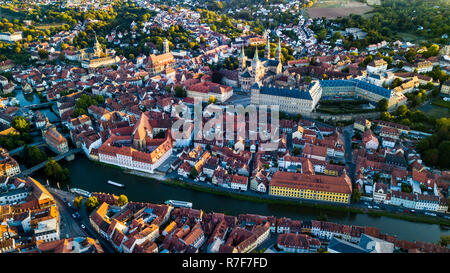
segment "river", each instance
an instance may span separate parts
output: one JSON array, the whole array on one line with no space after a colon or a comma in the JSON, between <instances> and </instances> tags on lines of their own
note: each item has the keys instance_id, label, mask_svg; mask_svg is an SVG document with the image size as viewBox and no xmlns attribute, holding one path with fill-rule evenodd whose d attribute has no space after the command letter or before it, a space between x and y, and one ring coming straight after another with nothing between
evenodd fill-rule
<instances>
[{"instance_id":1,"label":"river","mask_svg":"<svg viewBox=\"0 0 450 273\"><path fill-rule=\"evenodd\" d=\"M248 213L280 217L288 217L292 219L307 220L316 219L320 213L318 209L298 207L290 205L277 205L232 199L222 196L169 185L142 177L126 174L120 169L103 166L91 162L83 154L77 154L76 159L70 162L61 161L63 167L68 167L71 175L70 188L79 188L93 192L102 192L127 195L128 200L155 203L161 203L170 199L189 201L193 203L193 208L202 209L207 212L222 212L233 215ZM450 231L441 229L439 225L412 222L386 217L373 217L366 214L354 214L326 211L329 221L350 225L371 226L379 228L381 232L397 236L397 238L412 241L416 240L436 243L442 235L450 235ZM108 179L125 185L125 188L120 188L107 184ZM67 185L61 185L61 189L67 189Z\"/></svg>"},{"instance_id":2,"label":"river","mask_svg":"<svg viewBox=\"0 0 450 273\"><path fill-rule=\"evenodd\" d=\"M19 102L21 107L28 105L35 104L39 104L40 100L36 92L32 92L31 94L23 94L22 90L15 90L15 97ZM46 108L44 109L40 109L39 111L49 119L50 123L54 123L59 121L59 117L54 113L52 112L50 108Z\"/></svg>"}]
</instances>

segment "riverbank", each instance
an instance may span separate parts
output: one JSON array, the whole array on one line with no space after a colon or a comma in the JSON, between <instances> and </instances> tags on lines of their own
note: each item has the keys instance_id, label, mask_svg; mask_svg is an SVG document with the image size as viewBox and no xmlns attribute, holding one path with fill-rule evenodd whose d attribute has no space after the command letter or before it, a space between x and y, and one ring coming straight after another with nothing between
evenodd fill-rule
<instances>
[{"instance_id":1,"label":"riverbank","mask_svg":"<svg viewBox=\"0 0 450 273\"><path fill-rule=\"evenodd\" d=\"M244 193L234 193L227 190L218 188L216 189L202 185L199 185L175 179L166 179L156 178L151 175L138 172L132 172L124 171L128 174L145 177L155 182L158 182L173 186L180 187L197 191L213 194L244 201L255 202L277 205L283 205L303 207L313 209L330 211L335 212L341 212L351 214L366 214L372 217L379 217L383 216L407 221L411 222L431 224L450 226L450 220L428 216L423 216L412 214L397 213L375 210L356 208L339 204L329 204L310 202L303 200L288 200L283 198L267 195L258 197L249 195Z\"/></svg>"},{"instance_id":2,"label":"riverbank","mask_svg":"<svg viewBox=\"0 0 450 273\"><path fill-rule=\"evenodd\" d=\"M365 226L372 226L380 229L383 233L395 236L399 239L412 241L416 240L435 243L439 240L441 235L450 235L450 230L446 229L439 225L407 221L391 217L373 217L365 213L349 213L344 211L321 208L309 208L313 206L285 202L290 205L282 205L283 202L278 202L259 200L245 201L249 198L239 196L230 198L230 195L209 193L204 190L190 188L189 185L179 186L170 184L164 181L156 181L143 176L131 175L119 168L109 168L95 164L84 156L77 156L74 161L61 163L63 168L67 167L70 172L70 181L68 185L61 185L61 189L78 188L93 192L106 192L117 195L125 194L131 200L138 202L147 202L157 204L161 204L170 199L188 201L192 202L195 209L201 209L205 212L215 212L224 213L228 215L251 214L274 216L278 218L286 217L291 219L304 221L319 219L320 215L326 214L328 221L346 225ZM166 178L185 181L191 184L191 181L182 179L176 176L176 173L168 174ZM108 184L108 179L125 185L125 189ZM223 188L199 182L192 182L198 185L214 189ZM235 194L250 194L261 200L263 195L249 191ZM46 177L41 177L42 181L46 181ZM358 207L364 210L365 207Z\"/></svg>"}]
</instances>

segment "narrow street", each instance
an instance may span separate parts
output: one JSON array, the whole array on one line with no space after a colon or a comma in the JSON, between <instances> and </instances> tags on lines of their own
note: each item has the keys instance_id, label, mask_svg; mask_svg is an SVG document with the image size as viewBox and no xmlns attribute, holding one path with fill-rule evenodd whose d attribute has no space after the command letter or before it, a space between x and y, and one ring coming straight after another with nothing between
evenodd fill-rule
<instances>
[{"instance_id":1,"label":"narrow street","mask_svg":"<svg viewBox=\"0 0 450 273\"><path fill-rule=\"evenodd\" d=\"M80 209L69 207L67 203L73 204L73 202L75 195L69 192L47 187L47 188L51 193L54 197L60 212L61 218L60 222L61 224L61 231L60 229L61 238L74 237L90 237L99 241L105 253L115 253L114 249L109 242L102 238L92 227L89 221L89 216L84 207L84 198ZM77 211L79 215L75 218L71 215L76 213ZM80 227L83 224L85 228Z\"/></svg>"},{"instance_id":2,"label":"narrow street","mask_svg":"<svg viewBox=\"0 0 450 273\"><path fill-rule=\"evenodd\" d=\"M349 174L348 174L352 181L354 181L355 164L353 163L352 154L352 143L353 129L353 125L351 125L344 128L345 146L345 154L346 164L349 168Z\"/></svg>"},{"instance_id":3,"label":"narrow street","mask_svg":"<svg viewBox=\"0 0 450 273\"><path fill-rule=\"evenodd\" d=\"M60 213L60 235L61 239L65 238L74 237L82 237L87 235L85 233L80 226L73 217L72 215L75 211L74 209L67 206L67 203L62 195L56 194L52 190L51 192L54 197Z\"/></svg>"}]
</instances>

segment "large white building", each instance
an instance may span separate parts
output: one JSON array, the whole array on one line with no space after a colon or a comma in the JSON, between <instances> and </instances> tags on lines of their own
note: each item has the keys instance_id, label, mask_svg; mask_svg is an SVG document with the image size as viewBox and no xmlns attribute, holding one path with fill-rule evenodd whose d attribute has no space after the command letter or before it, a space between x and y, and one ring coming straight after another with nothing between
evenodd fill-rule
<instances>
[{"instance_id":1,"label":"large white building","mask_svg":"<svg viewBox=\"0 0 450 273\"><path fill-rule=\"evenodd\" d=\"M327 99L333 99L352 98L366 100L373 103L378 103L380 100L385 99L388 101L388 107L392 108L406 103L407 99L401 92L396 92L364 81L353 79L348 80L323 80L319 82L322 88L322 96Z\"/></svg>"},{"instance_id":2,"label":"large white building","mask_svg":"<svg viewBox=\"0 0 450 273\"><path fill-rule=\"evenodd\" d=\"M258 105L279 105L279 110L283 112L298 114L309 114L314 110L322 95L322 89L318 81L313 81L304 91L297 88L288 88L272 86L258 86L256 83L251 90L251 104Z\"/></svg>"},{"instance_id":3,"label":"large white building","mask_svg":"<svg viewBox=\"0 0 450 273\"><path fill-rule=\"evenodd\" d=\"M139 120L133 128L133 132L131 136L129 135L121 136L111 135L109 139L103 144L102 144L98 150L99 161L101 162L139 171L151 173L163 163L172 153L172 138L170 132L166 132L165 138L161 139L153 139L153 129L146 114L142 114Z\"/></svg>"},{"instance_id":4,"label":"large white building","mask_svg":"<svg viewBox=\"0 0 450 273\"><path fill-rule=\"evenodd\" d=\"M368 64L366 68L367 69L367 73L375 73L377 74L383 72L387 70L387 62L382 59L377 59Z\"/></svg>"},{"instance_id":5,"label":"large white building","mask_svg":"<svg viewBox=\"0 0 450 273\"><path fill-rule=\"evenodd\" d=\"M12 33L8 32L0 32L0 41L14 42L22 40L22 32L16 32Z\"/></svg>"},{"instance_id":6,"label":"large white building","mask_svg":"<svg viewBox=\"0 0 450 273\"><path fill-rule=\"evenodd\" d=\"M411 209L425 210L432 211L443 211L443 212L447 211L448 207L446 207L441 201L438 196L432 195L426 195L414 193L408 193L396 191L391 191L391 196L390 203L391 205L402 206Z\"/></svg>"}]
</instances>

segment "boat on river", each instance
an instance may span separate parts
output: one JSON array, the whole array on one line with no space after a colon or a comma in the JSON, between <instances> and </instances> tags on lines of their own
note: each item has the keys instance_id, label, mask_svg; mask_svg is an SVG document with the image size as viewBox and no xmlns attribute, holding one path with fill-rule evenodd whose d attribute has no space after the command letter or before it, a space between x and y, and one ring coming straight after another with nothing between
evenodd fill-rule
<instances>
[{"instance_id":1,"label":"boat on river","mask_svg":"<svg viewBox=\"0 0 450 273\"><path fill-rule=\"evenodd\" d=\"M176 207L181 207L192 208L192 205L194 205L190 202L174 200L168 200L164 202L166 203L164 204L170 205Z\"/></svg>"},{"instance_id":2,"label":"boat on river","mask_svg":"<svg viewBox=\"0 0 450 273\"><path fill-rule=\"evenodd\" d=\"M107 183L111 185L112 185L123 188L125 187L125 185L115 182L109 180Z\"/></svg>"},{"instance_id":3,"label":"boat on river","mask_svg":"<svg viewBox=\"0 0 450 273\"><path fill-rule=\"evenodd\" d=\"M84 190L77 188L73 188L69 190L72 192L88 198L91 196L91 193L85 190Z\"/></svg>"}]
</instances>

